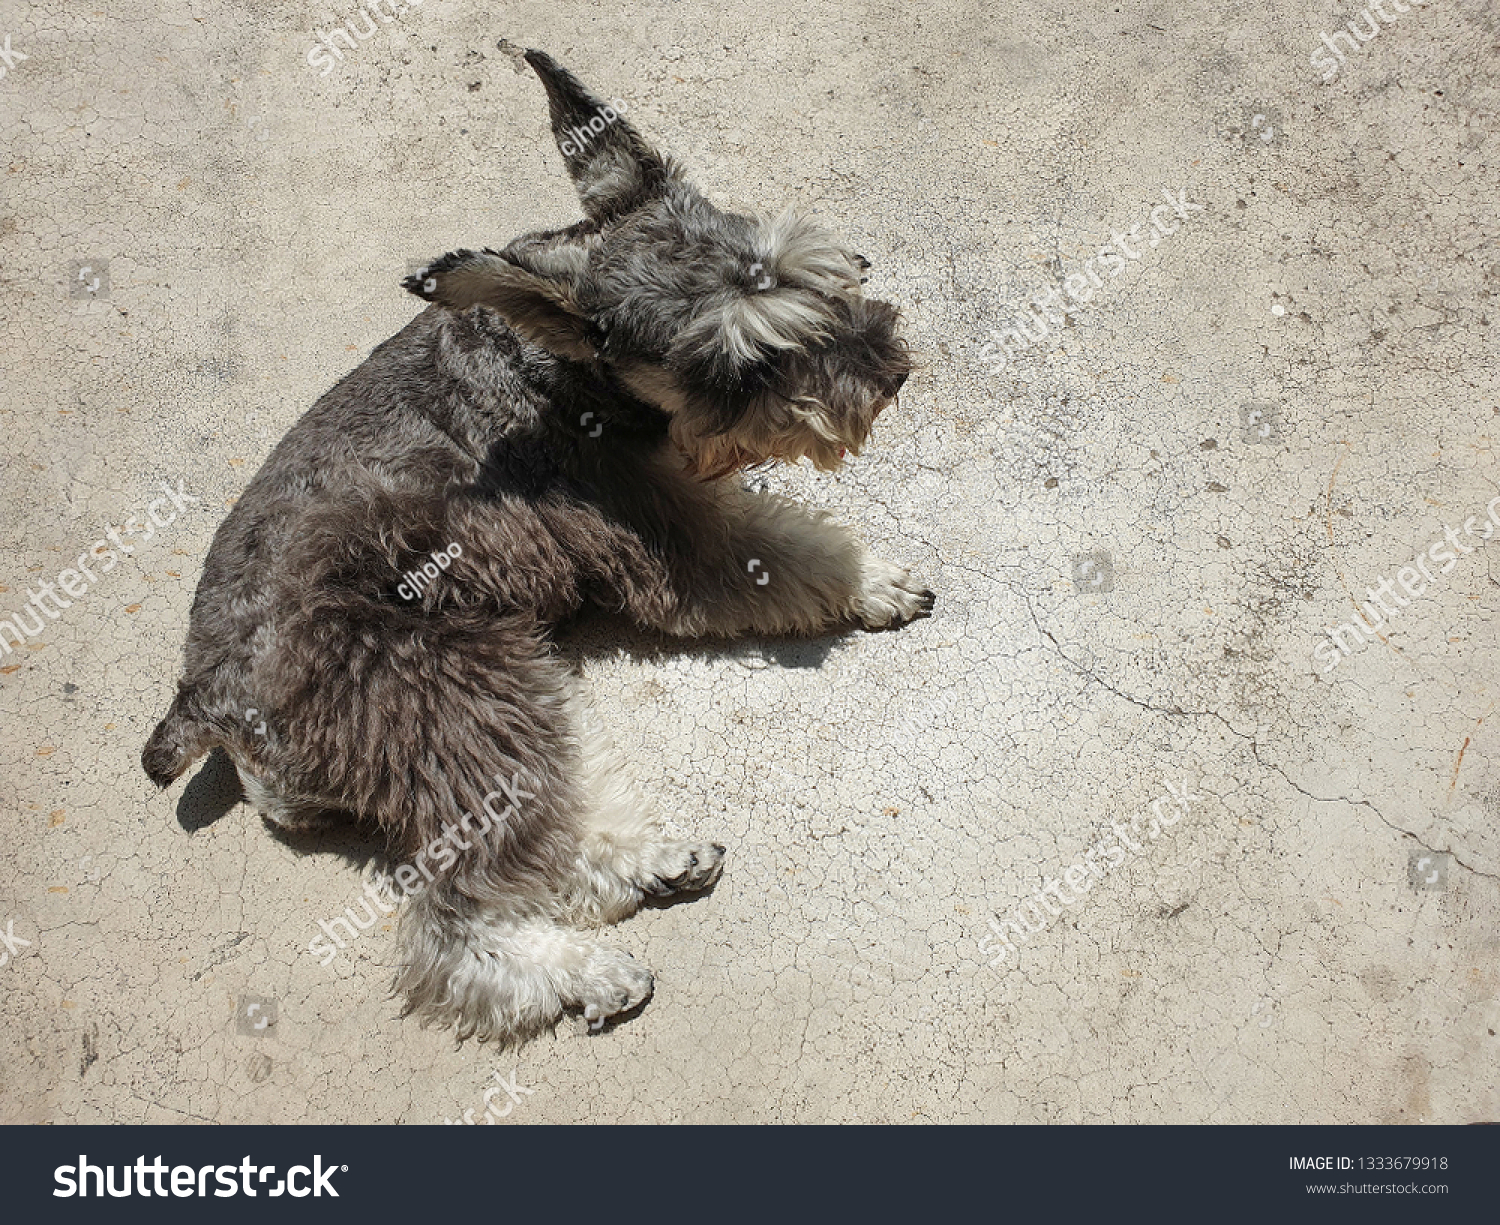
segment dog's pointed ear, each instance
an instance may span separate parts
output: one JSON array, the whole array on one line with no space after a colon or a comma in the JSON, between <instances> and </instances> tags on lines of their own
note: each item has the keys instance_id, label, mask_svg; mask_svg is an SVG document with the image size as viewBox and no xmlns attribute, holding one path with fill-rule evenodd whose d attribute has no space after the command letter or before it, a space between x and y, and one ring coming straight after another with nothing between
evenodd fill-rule
<instances>
[{"instance_id":1,"label":"dog's pointed ear","mask_svg":"<svg viewBox=\"0 0 1500 1225\"><path fill-rule=\"evenodd\" d=\"M519 335L561 357L577 361L592 361L597 355L595 330L574 298L571 260L558 260L543 274L527 270L497 252L461 250L448 254L403 282L404 287L420 298L460 311L477 304L494 309Z\"/></svg>"},{"instance_id":2,"label":"dog's pointed ear","mask_svg":"<svg viewBox=\"0 0 1500 1225\"><path fill-rule=\"evenodd\" d=\"M675 172L671 162L654 151L622 115L623 103L606 104L593 96L575 76L542 51L528 50L524 56L541 80L548 94L552 131L580 197L587 218L598 224L630 211L662 193Z\"/></svg>"}]
</instances>

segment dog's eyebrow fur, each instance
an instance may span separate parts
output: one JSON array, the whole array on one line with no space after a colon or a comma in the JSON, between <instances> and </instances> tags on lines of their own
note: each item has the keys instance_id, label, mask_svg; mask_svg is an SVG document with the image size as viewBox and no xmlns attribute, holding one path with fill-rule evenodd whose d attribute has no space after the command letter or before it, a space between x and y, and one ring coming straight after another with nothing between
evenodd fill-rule
<instances>
[{"instance_id":1,"label":"dog's eyebrow fur","mask_svg":"<svg viewBox=\"0 0 1500 1225\"><path fill-rule=\"evenodd\" d=\"M769 258L768 263L779 281L792 283L815 292L837 297L854 297L860 294L857 257L844 249L830 233L806 216L789 208L773 220L761 221L760 228Z\"/></svg>"},{"instance_id":2,"label":"dog's eyebrow fur","mask_svg":"<svg viewBox=\"0 0 1500 1225\"><path fill-rule=\"evenodd\" d=\"M828 304L813 293L785 286L762 293L738 294L728 297L717 311L706 311L685 332L678 348L689 354L721 353L737 365L757 361L767 349L799 349L831 336L834 315Z\"/></svg>"},{"instance_id":3,"label":"dog's eyebrow fur","mask_svg":"<svg viewBox=\"0 0 1500 1225\"><path fill-rule=\"evenodd\" d=\"M800 349L829 339L838 319L832 300L857 298L861 294L856 261L827 231L802 214L790 209L772 219L754 219L753 244L760 258L746 269L766 272L772 281L765 289L738 286L717 308L705 311L681 338L677 351L687 354L718 355L737 365L754 362L770 350Z\"/></svg>"}]
</instances>

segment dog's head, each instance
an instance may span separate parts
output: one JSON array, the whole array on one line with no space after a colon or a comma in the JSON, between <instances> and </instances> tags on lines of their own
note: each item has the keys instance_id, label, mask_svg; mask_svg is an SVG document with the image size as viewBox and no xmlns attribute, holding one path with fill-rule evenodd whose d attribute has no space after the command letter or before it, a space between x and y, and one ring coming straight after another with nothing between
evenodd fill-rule
<instances>
[{"instance_id":1,"label":"dog's head","mask_svg":"<svg viewBox=\"0 0 1500 1225\"><path fill-rule=\"evenodd\" d=\"M604 105L546 54L532 50L525 56L548 90L553 133L581 197L586 220L563 230L525 235L501 251L455 251L404 283L417 296L458 310L481 304L497 311L518 334L565 360L601 364L622 386L670 414L672 436L697 470L711 476L770 459L811 459L818 468L836 468L845 451L859 452L877 415L893 400L912 367L893 305L863 297L859 273L868 264L818 227L794 214L761 220L717 209L689 184L678 165L654 151L621 114L622 104Z\"/></svg>"}]
</instances>

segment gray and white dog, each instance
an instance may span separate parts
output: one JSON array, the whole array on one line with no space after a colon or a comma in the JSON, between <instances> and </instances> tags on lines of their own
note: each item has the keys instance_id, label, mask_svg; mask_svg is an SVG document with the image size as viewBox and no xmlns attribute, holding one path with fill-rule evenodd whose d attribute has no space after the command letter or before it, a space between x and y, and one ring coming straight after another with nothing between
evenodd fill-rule
<instances>
[{"instance_id":1,"label":"gray and white dog","mask_svg":"<svg viewBox=\"0 0 1500 1225\"><path fill-rule=\"evenodd\" d=\"M334 810L377 825L418 891L400 921L398 989L409 1012L481 1039L519 1040L575 1008L599 1019L636 1007L652 990L650 971L586 930L624 918L650 896L705 888L720 874L723 846L668 839L626 779L621 761L550 644L552 626L589 603L661 632L690 637L894 627L931 610L934 597L900 567L874 558L848 531L787 500L746 491L736 471L774 459L832 469L860 447L912 368L893 306L861 295L861 259L803 218L758 219L715 209L621 117L600 126L603 104L543 52L525 55L549 94L551 125L587 217L566 229L523 235L501 251L454 251L405 284L432 305L320 399L279 444L216 533L192 607L183 680L142 755L146 774L163 788L216 745L236 763L248 800L277 825L304 829Z\"/></svg>"}]
</instances>

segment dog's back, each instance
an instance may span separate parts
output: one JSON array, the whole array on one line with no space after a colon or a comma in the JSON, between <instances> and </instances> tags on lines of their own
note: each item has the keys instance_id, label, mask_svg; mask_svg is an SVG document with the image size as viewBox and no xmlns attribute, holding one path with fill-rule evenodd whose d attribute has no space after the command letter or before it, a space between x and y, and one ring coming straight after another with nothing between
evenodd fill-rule
<instances>
[{"instance_id":1,"label":"dog's back","mask_svg":"<svg viewBox=\"0 0 1500 1225\"><path fill-rule=\"evenodd\" d=\"M343 591L354 601L389 607L407 589L400 580L449 548L462 530L453 512L483 503L489 517L489 548L454 560L447 583L426 585L425 598L408 600L421 613L484 602L490 611L529 614L542 624L554 623L597 592L598 572L633 554L646 564L640 528L625 522L632 491L641 490L649 458L665 437L665 417L645 404L594 403L600 393L482 307L456 313L434 307L424 311L320 399L274 449L216 533L192 607L183 679L175 702L146 745L142 764L157 786L167 786L207 749L223 744L238 759L258 750L243 711L268 709L270 697L255 677L257 660L271 652L288 613L319 589ZM606 426L612 431L607 466L599 465L600 449L579 444ZM548 366L545 396L536 389L539 366Z\"/></svg>"},{"instance_id":2,"label":"dog's back","mask_svg":"<svg viewBox=\"0 0 1500 1225\"><path fill-rule=\"evenodd\" d=\"M456 444L421 414L428 397L403 393L430 386L435 333L442 323L438 311L423 312L329 391L283 437L219 527L210 548L191 611L183 680L170 710L149 739L142 757L146 773L159 787L169 785L208 748L245 740L243 709L237 720L231 708L258 709L247 688L255 655L272 645L278 593L296 579L284 573L293 554L299 524L314 505L345 498L372 482L442 489L445 474L458 468L464 458Z\"/></svg>"}]
</instances>

